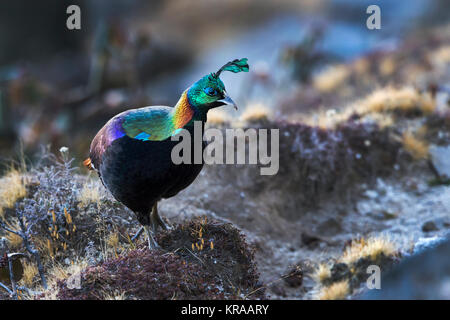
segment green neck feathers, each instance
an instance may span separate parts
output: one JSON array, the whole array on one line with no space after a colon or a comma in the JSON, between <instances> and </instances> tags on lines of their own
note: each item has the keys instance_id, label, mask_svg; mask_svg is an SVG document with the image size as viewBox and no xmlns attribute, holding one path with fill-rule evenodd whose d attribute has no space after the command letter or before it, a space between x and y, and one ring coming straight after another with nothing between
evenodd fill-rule
<instances>
[{"instance_id":1,"label":"green neck feathers","mask_svg":"<svg viewBox=\"0 0 450 320\"><path fill-rule=\"evenodd\" d=\"M182 128L193 123L195 120L206 121L206 115L209 109L229 104L236 106L227 94L223 83L219 77L222 71L229 71L234 73L241 72L248 72L249 68L246 57L243 59L237 59L227 63L216 72L203 77L185 91L184 91L179 100L173 109L158 107L149 107L135 110L127 115L122 124L125 134L132 138L138 139L144 141L149 140L158 141L166 139Z\"/></svg>"}]
</instances>

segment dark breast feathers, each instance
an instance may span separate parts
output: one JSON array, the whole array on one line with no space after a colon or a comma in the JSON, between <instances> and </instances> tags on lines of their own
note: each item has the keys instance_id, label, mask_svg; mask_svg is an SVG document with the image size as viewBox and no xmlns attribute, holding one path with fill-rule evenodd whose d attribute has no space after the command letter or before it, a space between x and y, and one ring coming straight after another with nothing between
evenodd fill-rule
<instances>
[{"instance_id":1,"label":"dark breast feathers","mask_svg":"<svg viewBox=\"0 0 450 320\"><path fill-rule=\"evenodd\" d=\"M183 164L175 165L171 158L172 148L180 142L173 141L169 138L161 141L145 141L134 139L124 135L112 141L108 141L111 133L112 134L117 123L110 121L99 132L92 142L90 153L90 160L97 171L103 183L116 199L121 202L140 216L146 216L156 202L162 198L169 198L174 196L192 183L201 171L203 164ZM184 127L189 131L193 138L193 127ZM192 143L191 155L193 156L194 148ZM201 149L205 148L205 142Z\"/></svg>"}]
</instances>

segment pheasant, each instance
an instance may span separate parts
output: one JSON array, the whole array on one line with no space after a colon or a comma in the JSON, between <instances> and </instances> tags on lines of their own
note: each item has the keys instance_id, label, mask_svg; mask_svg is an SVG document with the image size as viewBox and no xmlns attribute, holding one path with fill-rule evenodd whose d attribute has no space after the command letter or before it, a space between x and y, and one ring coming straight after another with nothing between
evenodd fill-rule
<instances>
[{"instance_id":1,"label":"pheasant","mask_svg":"<svg viewBox=\"0 0 450 320\"><path fill-rule=\"evenodd\" d=\"M237 108L232 99L227 95L224 84L219 77L222 71L241 72L248 72L249 68L246 58L232 60L220 68L217 72L204 76L184 91L176 105L172 108L165 106L152 106L128 110L113 117L101 128L92 141L89 156L83 163L88 168L97 172L103 184L117 200L133 211L142 227L134 238L138 237L144 229L147 234L149 249L158 247L154 237L158 227L165 229L169 228L159 215L157 206L160 199L171 198L190 185L197 177L203 166L203 162L174 164L171 158L172 149L178 142L170 139L184 129L188 131L192 136L194 131L194 122L200 121L203 136L204 125L207 120L207 114L210 109L226 105L231 105ZM202 151L207 146L202 142ZM190 155L194 155L194 144Z\"/></svg>"}]
</instances>

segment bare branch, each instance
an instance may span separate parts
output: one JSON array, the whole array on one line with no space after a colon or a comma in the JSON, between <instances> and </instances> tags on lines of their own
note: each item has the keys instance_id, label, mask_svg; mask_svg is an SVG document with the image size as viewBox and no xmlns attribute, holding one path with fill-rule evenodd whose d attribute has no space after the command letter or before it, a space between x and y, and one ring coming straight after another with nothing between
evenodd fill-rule
<instances>
[{"instance_id":1,"label":"bare branch","mask_svg":"<svg viewBox=\"0 0 450 320\"><path fill-rule=\"evenodd\" d=\"M1 219L0 222L0 228L1 228L7 231L8 232L15 234L23 238L23 235L18 231L16 231L6 226L6 225Z\"/></svg>"},{"instance_id":2,"label":"bare branch","mask_svg":"<svg viewBox=\"0 0 450 320\"><path fill-rule=\"evenodd\" d=\"M9 275L12 289L12 295L13 299L17 300L17 292L16 283L14 278L13 269L13 263L12 258L9 257L9 255L7 255L9 271Z\"/></svg>"},{"instance_id":3,"label":"bare branch","mask_svg":"<svg viewBox=\"0 0 450 320\"><path fill-rule=\"evenodd\" d=\"M6 285L1 282L0 283L0 287L1 287L7 291L8 293L8 294L12 295L13 293Z\"/></svg>"}]
</instances>

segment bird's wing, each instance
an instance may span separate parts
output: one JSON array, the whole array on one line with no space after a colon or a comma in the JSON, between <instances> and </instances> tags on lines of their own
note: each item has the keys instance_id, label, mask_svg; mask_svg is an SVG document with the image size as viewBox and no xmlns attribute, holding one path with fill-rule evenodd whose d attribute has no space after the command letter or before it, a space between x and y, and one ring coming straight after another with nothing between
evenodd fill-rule
<instances>
[{"instance_id":1,"label":"bird's wing","mask_svg":"<svg viewBox=\"0 0 450 320\"><path fill-rule=\"evenodd\" d=\"M171 114L172 108L163 106L154 106L128 110L117 115L111 119L101 128L92 141L90 149L90 157L82 163L89 169L98 169L103 154L108 147L113 141L126 135L131 138L146 141L154 141L163 140L169 137L173 131L173 124L171 121Z\"/></svg>"},{"instance_id":2,"label":"bird's wing","mask_svg":"<svg viewBox=\"0 0 450 320\"><path fill-rule=\"evenodd\" d=\"M161 106L153 106L133 110L126 115L122 124L125 134L131 138L147 141L158 141L166 139L171 136L174 130L174 126L171 115L172 108Z\"/></svg>"}]
</instances>

